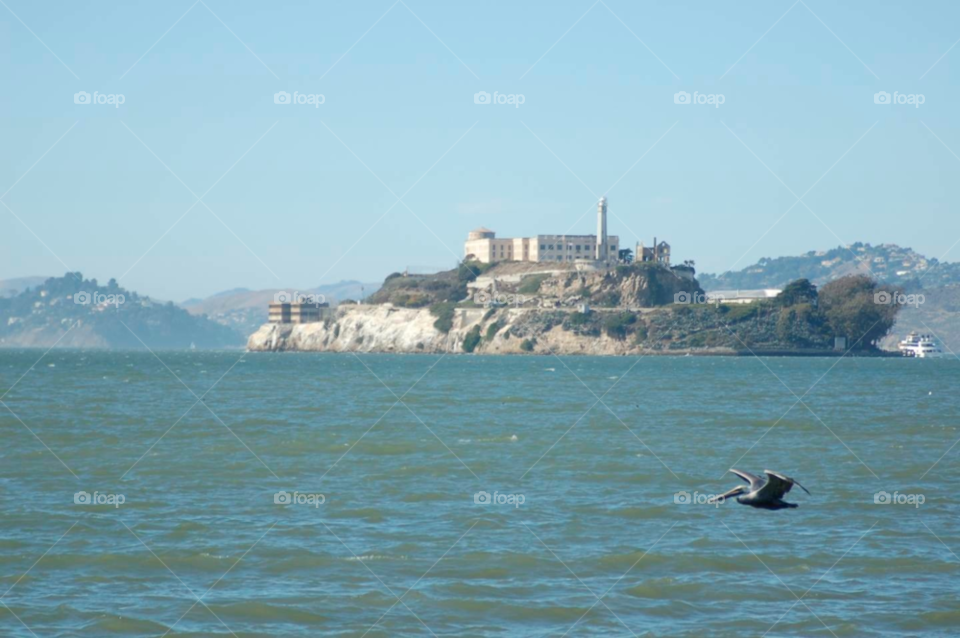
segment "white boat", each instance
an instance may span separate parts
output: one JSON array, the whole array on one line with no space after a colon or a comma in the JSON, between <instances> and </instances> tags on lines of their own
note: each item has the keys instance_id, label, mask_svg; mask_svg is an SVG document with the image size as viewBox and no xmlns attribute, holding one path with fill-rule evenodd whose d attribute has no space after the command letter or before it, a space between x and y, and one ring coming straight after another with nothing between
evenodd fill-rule
<instances>
[{"instance_id":1,"label":"white boat","mask_svg":"<svg viewBox=\"0 0 960 638\"><path fill-rule=\"evenodd\" d=\"M935 358L941 356L942 352L938 346L935 339L932 335L920 334L912 331L907 337L900 342L898 348L903 356L917 358Z\"/></svg>"}]
</instances>

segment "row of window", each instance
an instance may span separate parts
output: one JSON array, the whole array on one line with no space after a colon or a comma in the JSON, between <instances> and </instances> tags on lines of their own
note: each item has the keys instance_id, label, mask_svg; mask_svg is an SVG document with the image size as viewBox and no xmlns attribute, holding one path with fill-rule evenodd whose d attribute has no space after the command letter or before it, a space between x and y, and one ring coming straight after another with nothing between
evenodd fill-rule
<instances>
[{"instance_id":1,"label":"row of window","mask_svg":"<svg viewBox=\"0 0 960 638\"><path fill-rule=\"evenodd\" d=\"M554 250L555 248L554 244L540 244L540 251L550 250ZM581 251L581 245L567 244L567 250L571 250L575 249L577 252ZM592 251L594 247L593 245L584 245L583 249ZM610 251L612 252L617 250L616 245L610 245ZM559 244L555 246L557 250L563 250L563 246Z\"/></svg>"}]
</instances>

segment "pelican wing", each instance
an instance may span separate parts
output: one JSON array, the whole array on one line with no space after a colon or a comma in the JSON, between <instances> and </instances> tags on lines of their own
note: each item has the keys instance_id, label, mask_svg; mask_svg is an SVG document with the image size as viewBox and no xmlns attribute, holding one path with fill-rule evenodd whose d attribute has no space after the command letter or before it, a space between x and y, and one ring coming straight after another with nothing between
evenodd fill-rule
<instances>
[{"instance_id":1,"label":"pelican wing","mask_svg":"<svg viewBox=\"0 0 960 638\"><path fill-rule=\"evenodd\" d=\"M803 490L809 494L808 490L791 478L776 472L765 470L768 479L766 483L760 491L761 495L766 498L779 499L789 492L794 484L799 485Z\"/></svg>"},{"instance_id":2,"label":"pelican wing","mask_svg":"<svg viewBox=\"0 0 960 638\"><path fill-rule=\"evenodd\" d=\"M731 468L728 472L733 473L749 484L752 491L757 489L764 484L763 479L753 474L735 469Z\"/></svg>"}]
</instances>

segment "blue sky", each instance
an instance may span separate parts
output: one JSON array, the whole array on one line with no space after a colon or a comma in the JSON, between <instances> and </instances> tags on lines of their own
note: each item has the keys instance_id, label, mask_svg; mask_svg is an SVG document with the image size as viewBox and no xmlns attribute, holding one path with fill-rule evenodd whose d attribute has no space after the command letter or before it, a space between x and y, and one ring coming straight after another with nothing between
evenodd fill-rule
<instances>
[{"instance_id":1,"label":"blue sky","mask_svg":"<svg viewBox=\"0 0 960 638\"><path fill-rule=\"evenodd\" d=\"M0 126L3 148L0 167L0 278L61 274L69 268L161 298L178 300L236 287L307 287L346 279L375 280L406 266L452 266L468 230L484 224L504 236L594 231L595 198L608 195L611 231L626 245L656 237L671 242L675 260L694 259L700 271L720 272L770 257L860 241L895 242L939 258L960 239L957 196L960 153L955 68L960 68L960 7L957 3L827 2L820 0L727 3L602 1L461 3L420 0L343 3L223 2L38 3L4 0L0 10ZM479 91L524 95L521 106L474 103ZM323 95L323 105L274 104L278 92ZM674 103L679 91L723 96L722 106ZM122 105L73 103L79 92L124 95ZM878 91L923 96L923 105L874 103ZM945 257L960 261L960 245Z\"/></svg>"}]
</instances>

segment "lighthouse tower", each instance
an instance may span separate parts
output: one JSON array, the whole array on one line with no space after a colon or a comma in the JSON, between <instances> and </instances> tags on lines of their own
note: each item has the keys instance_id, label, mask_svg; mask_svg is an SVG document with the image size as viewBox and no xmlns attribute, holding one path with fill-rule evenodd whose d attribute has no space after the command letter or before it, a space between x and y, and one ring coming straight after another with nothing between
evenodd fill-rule
<instances>
[{"instance_id":1,"label":"lighthouse tower","mask_svg":"<svg viewBox=\"0 0 960 638\"><path fill-rule=\"evenodd\" d=\"M607 234L607 201L605 196L599 200L597 216L597 226L596 249L595 260L605 262L609 261Z\"/></svg>"}]
</instances>

